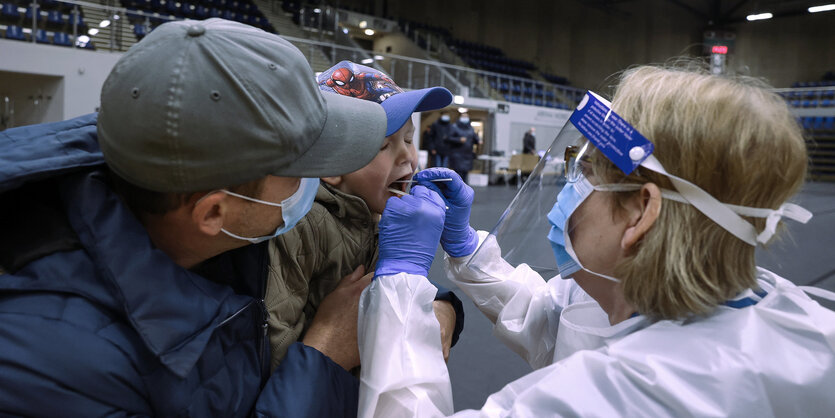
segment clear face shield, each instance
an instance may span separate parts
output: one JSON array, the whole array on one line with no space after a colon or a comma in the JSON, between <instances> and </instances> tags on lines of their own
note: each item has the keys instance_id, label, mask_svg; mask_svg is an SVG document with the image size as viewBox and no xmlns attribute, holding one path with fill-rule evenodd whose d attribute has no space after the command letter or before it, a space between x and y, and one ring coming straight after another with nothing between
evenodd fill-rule
<instances>
[{"instance_id":1,"label":"clear face shield","mask_svg":"<svg viewBox=\"0 0 835 418\"><path fill-rule=\"evenodd\" d=\"M625 180L639 166L668 176L676 190L661 189L661 198L691 205L738 238L753 246L767 242L773 234L780 218L785 217L804 223L811 217L811 213L796 205L786 203L778 209L748 208L722 203L694 184L668 173L653 155L654 145L612 110L610 102L589 91L566 123L488 236L470 259L469 266L473 268L501 257L512 266L526 264L546 279L559 275L564 280L582 270L604 279L619 281L612 273L616 260L613 256L621 246L627 224L618 220L619 213L615 193L637 193L643 185ZM766 229L760 233L741 216L768 218Z\"/></svg>"}]
</instances>

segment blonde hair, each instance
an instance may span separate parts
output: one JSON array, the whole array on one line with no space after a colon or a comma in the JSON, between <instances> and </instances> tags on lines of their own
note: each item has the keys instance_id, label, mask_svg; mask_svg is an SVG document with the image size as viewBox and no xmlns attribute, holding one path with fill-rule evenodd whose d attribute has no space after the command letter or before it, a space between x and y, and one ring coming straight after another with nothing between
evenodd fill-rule
<instances>
[{"instance_id":1,"label":"blonde hair","mask_svg":"<svg viewBox=\"0 0 835 418\"><path fill-rule=\"evenodd\" d=\"M655 144L655 155L669 173L691 181L724 203L763 208L777 208L800 189L804 180L807 164L806 147L800 128L783 99L765 89L764 83L750 79L718 77L699 70L643 66L623 72L615 93L611 108ZM717 306L747 288L756 288L755 248L735 237L690 205L664 199L658 219L626 259L615 268L615 276L621 278L625 298L643 314L655 319L681 319L710 313ZM666 176L641 168L626 177L604 158L597 158L593 170L604 182L653 183L662 188L676 190ZM610 193L618 208L626 199L635 198L635 193ZM764 219L749 219L760 232L764 226Z\"/></svg>"}]
</instances>

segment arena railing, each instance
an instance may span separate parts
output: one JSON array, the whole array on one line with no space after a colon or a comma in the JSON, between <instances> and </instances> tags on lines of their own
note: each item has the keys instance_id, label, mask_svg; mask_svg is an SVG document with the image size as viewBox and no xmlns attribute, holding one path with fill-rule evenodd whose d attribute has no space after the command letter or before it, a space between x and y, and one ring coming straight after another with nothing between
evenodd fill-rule
<instances>
[{"instance_id":1,"label":"arena railing","mask_svg":"<svg viewBox=\"0 0 835 418\"><path fill-rule=\"evenodd\" d=\"M332 64L345 59L375 67L388 73L402 88L417 89L435 86L444 86L458 96L517 102L545 106L571 108L582 96L584 90L541 81L430 60L387 53L382 53L341 45L331 41L320 41L295 37L284 36L301 50L309 61L319 48L329 58ZM140 21L149 26L171 20L185 20L169 15L139 10L128 10L118 5L118 0L107 0L102 4L78 0L58 2L73 7L66 18L71 44L79 48L89 47L94 41L98 51L125 52L135 41L133 26L129 21ZM37 42L38 29L42 29L47 15L41 8L42 0L33 0L30 5L33 9L32 18L24 28L30 42ZM315 71L322 71L326 68L314 68ZM507 88L505 93L500 92L503 86Z\"/></svg>"}]
</instances>

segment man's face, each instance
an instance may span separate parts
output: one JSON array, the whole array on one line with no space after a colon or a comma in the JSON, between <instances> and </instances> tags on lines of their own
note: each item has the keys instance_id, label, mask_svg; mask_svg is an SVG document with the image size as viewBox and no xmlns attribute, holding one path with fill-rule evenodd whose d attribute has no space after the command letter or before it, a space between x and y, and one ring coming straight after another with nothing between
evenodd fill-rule
<instances>
[{"instance_id":1,"label":"man's face","mask_svg":"<svg viewBox=\"0 0 835 418\"><path fill-rule=\"evenodd\" d=\"M342 181L338 187L343 192L357 196L363 199L371 211L378 214L383 212L388 198L397 195L387 191L389 187L404 191L407 183L393 183L397 180L407 180L411 178L417 167L417 152L412 143L415 128L411 120L408 120L405 125L392 135L386 138L384 143L377 155L368 165L354 172L342 176Z\"/></svg>"},{"instance_id":2,"label":"man's face","mask_svg":"<svg viewBox=\"0 0 835 418\"><path fill-rule=\"evenodd\" d=\"M238 235L246 237L258 237L272 234L279 226L283 225L282 208L262 204L241 199L233 198L231 207L236 213L232 218L232 222L226 229ZM298 190L300 182L300 178L267 176L258 196L248 196L274 203L280 203Z\"/></svg>"}]
</instances>

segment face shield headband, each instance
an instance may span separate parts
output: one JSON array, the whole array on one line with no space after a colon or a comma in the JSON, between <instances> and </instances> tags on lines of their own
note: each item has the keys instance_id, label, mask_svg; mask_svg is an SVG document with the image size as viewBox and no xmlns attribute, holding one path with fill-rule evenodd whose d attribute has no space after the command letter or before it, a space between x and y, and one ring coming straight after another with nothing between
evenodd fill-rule
<instances>
[{"instance_id":1,"label":"face shield headband","mask_svg":"<svg viewBox=\"0 0 835 418\"><path fill-rule=\"evenodd\" d=\"M789 218L805 224L812 216L809 211L788 202L775 209L745 207L722 203L693 183L669 173L653 155L654 145L633 127L611 110L610 103L590 91L564 124L554 140L490 233L492 239L486 239L469 261L471 269L488 262L501 251L500 257L513 266L525 264L545 277L552 277L557 273L565 277L582 267L569 239L569 232L580 226L598 224L599 220L589 217L594 212L590 209L578 214L574 212L592 192L626 192L639 190L643 184L616 182L612 184L590 184L583 174L591 174L592 158L607 158L627 176L640 166L670 178L675 190L660 190L663 198L691 205L738 238L752 246L770 241L781 218ZM761 233L741 216L765 218L767 223Z\"/></svg>"},{"instance_id":2,"label":"face shield headband","mask_svg":"<svg viewBox=\"0 0 835 418\"><path fill-rule=\"evenodd\" d=\"M676 191L662 190L662 197L691 205L724 229L749 245L756 246L758 242L764 244L768 242L774 234L781 218L788 218L804 224L812 218L812 213L796 204L785 203L777 209L745 207L723 203L693 183L669 173L652 153L654 147L645 137L610 109L612 104L593 92L588 92L569 119L586 138L627 175L640 166L663 175L670 179ZM641 184L619 184L609 186L605 185L597 186L595 190L618 191L640 190ZM740 216L766 218L766 225L763 231L757 234L755 226Z\"/></svg>"}]
</instances>

